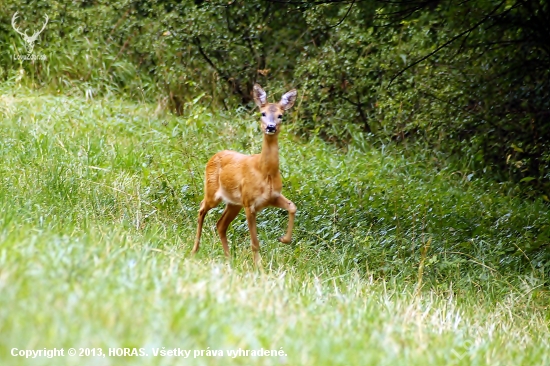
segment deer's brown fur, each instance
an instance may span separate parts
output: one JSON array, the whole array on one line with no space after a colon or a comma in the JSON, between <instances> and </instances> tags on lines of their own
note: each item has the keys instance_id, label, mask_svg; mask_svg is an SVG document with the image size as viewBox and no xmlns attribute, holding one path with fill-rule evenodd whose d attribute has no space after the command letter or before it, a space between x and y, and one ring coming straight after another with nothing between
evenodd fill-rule
<instances>
[{"instance_id":1,"label":"deer's brown fur","mask_svg":"<svg viewBox=\"0 0 550 366\"><path fill-rule=\"evenodd\" d=\"M292 90L284 94L280 102L276 103L267 103L266 92L256 83L253 92L255 101L261 111L261 127L263 134L263 142L261 154L245 155L234 151L226 150L217 153L207 162L205 174L204 197L199 208L197 233L192 253L198 252L204 218L207 212L218 205L223 200L226 204L225 210L217 223L217 228L223 247L225 255L229 257L229 250L226 233L230 224L244 206L251 239L251 243L255 265L260 261L256 224L256 214L266 207L272 206L284 209L289 212L289 220L286 234L278 239L284 243L290 243L296 210L295 204L282 195L282 181L279 169L279 156L278 137L280 130L283 113L292 107L296 98L296 90Z\"/></svg>"}]
</instances>

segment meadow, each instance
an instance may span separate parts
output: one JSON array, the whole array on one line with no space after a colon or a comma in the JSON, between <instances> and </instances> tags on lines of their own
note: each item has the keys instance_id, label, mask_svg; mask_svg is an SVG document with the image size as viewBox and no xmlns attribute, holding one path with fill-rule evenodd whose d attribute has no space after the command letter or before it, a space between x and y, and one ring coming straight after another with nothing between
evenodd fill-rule
<instances>
[{"instance_id":1,"label":"meadow","mask_svg":"<svg viewBox=\"0 0 550 366\"><path fill-rule=\"evenodd\" d=\"M286 229L287 213L267 208L257 217L263 268L253 266L246 220L242 212L228 231L232 257L226 261L214 226L223 206L208 213L199 254L193 258L190 254L196 228L196 216L203 189L203 168L210 155L229 148L245 153L259 153L262 141L256 111L214 112L190 100L179 117L150 104L111 95L95 98L35 90L8 83L0 85L0 364L5 365L425 365L550 365L548 257L550 210L545 199L527 200L511 195L504 186L444 163L433 151L422 150L415 154L358 137L342 150L315 138L300 138L294 125L299 114L287 115L280 138L283 193L298 206L293 244L285 245L276 240ZM67 356L52 359L13 357L12 349L92 349L144 348L148 356ZM176 348L187 350L277 350L277 356L221 356L155 357L152 350Z\"/></svg>"}]
</instances>

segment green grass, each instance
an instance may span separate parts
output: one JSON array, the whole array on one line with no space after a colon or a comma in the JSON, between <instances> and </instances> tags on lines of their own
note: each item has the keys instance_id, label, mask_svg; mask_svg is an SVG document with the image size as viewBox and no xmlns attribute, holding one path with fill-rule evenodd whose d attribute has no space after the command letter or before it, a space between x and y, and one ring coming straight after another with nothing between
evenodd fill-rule
<instances>
[{"instance_id":1,"label":"green grass","mask_svg":"<svg viewBox=\"0 0 550 366\"><path fill-rule=\"evenodd\" d=\"M292 135L292 117L287 118L287 131L281 137L281 161L285 195L299 206L293 245L276 242L286 227L287 213L268 208L259 215L259 233L264 271L253 269L246 221L241 213L230 229L232 260L226 261L214 227L222 206L207 215L201 250L196 258L190 257L198 205L202 198L203 166L212 153L228 148L247 153L258 152L262 144L255 117L244 112L215 115L191 103L182 118L156 113L155 106L110 99L92 101L1 86L0 105L0 365L228 364L349 365L521 365L550 364L548 271L550 210L544 201L526 201L508 196L499 186L445 166L427 152L403 157L396 148L375 149L359 140L344 153L317 140L303 141ZM24 359L10 356L11 349L55 348L144 347L149 357L76 357ZM284 357L200 357L192 360L152 356L153 347L207 350L284 349Z\"/></svg>"}]
</instances>

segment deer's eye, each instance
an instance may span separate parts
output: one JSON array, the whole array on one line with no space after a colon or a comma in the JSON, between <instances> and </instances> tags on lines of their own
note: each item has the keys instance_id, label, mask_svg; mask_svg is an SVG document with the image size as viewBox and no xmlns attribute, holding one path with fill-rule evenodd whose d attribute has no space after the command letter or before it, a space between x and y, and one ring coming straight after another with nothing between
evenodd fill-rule
<instances>
[{"instance_id":1,"label":"deer's eye","mask_svg":"<svg viewBox=\"0 0 550 366\"><path fill-rule=\"evenodd\" d=\"M278 118L281 119L282 117L282 115L278 115Z\"/></svg>"},{"instance_id":2,"label":"deer's eye","mask_svg":"<svg viewBox=\"0 0 550 366\"><path fill-rule=\"evenodd\" d=\"M267 113L263 112L260 114L264 117L267 115L265 114Z\"/></svg>"}]
</instances>

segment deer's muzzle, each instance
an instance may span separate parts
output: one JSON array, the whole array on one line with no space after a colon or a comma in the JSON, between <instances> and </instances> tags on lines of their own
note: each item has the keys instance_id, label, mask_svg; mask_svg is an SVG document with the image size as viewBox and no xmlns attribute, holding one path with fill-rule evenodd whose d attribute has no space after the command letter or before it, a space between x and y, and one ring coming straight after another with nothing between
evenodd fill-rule
<instances>
[{"instance_id":1,"label":"deer's muzzle","mask_svg":"<svg viewBox=\"0 0 550 366\"><path fill-rule=\"evenodd\" d=\"M266 133L266 134L270 135L275 133L276 131L276 125L274 124L268 124L265 131Z\"/></svg>"}]
</instances>

